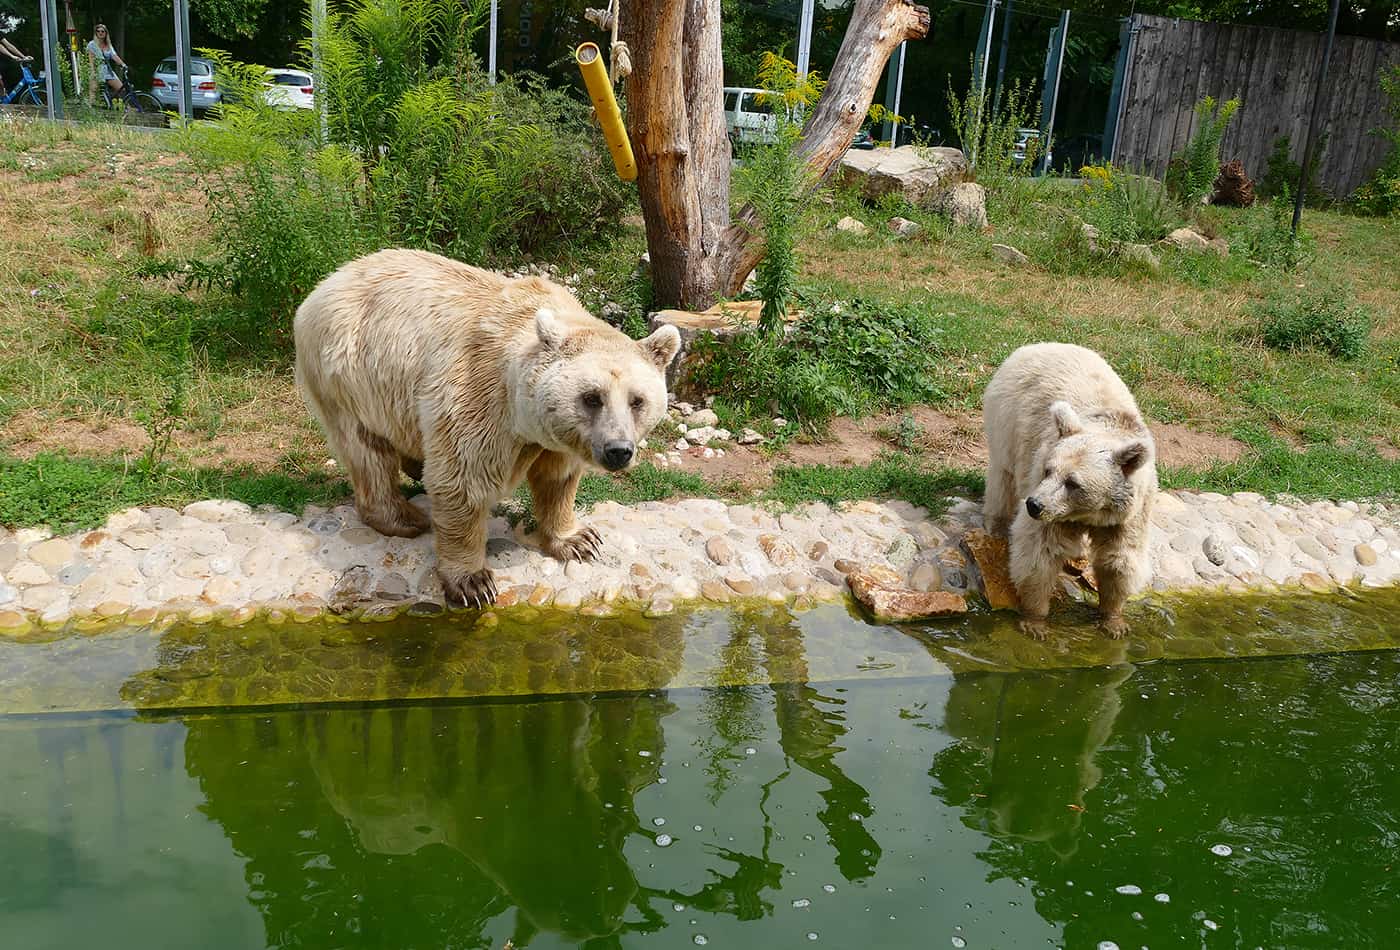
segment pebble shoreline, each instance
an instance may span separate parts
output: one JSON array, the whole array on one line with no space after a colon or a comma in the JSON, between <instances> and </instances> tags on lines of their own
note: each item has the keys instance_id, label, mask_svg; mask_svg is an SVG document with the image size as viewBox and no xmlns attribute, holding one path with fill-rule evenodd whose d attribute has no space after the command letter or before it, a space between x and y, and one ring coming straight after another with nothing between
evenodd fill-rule
<instances>
[{"instance_id":1,"label":"pebble shoreline","mask_svg":"<svg viewBox=\"0 0 1400 950\"><path fill-rule=\"evenodd\" d=\"M101 529L54 538L46 529L0 530L0 634L16 635L73 622L147 624L166 618L241 623L262 612L270 619L309 619L327 611L374 620L409 611L432 614L443 608L430 535L412 540L383 537L360 522L352 507L308 508L301 516L212 499L182 509L131 509L114 514ZM981 504L959 499L940 518L903 501L847 503L836 508L817 502L782 513L704 498L631 505L602 502L581 518L603 534L605 553L600 562L563 564L540 553L529 536L500 516L489 521L488 565L496 571L501 608L521 603L605 615L623 603L639 604L651 615L666 614L685 602L769 601L802 607L846 597L846 575L858 569L884 567L899 573L913 590L979 594L980 575L960 545L966 532L981 527ZM1400 583L1400 504L1268 500L1256 494L1161 492L1152 515L1153 589L1161 591L1216 587L1244 590L1295 586L1320 591L1350 584L1377 587Z\"/></svg>"}]
</instances>

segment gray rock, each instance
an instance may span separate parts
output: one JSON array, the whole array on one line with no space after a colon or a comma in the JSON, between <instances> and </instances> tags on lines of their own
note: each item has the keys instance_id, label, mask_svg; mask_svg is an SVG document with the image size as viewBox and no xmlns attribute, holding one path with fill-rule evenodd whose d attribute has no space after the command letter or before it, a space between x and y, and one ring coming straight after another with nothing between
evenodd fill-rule
<instances>
[{"instance_id":1,"label":"gray rock","mask_svg":"<svg viewBox=\"0 0 1400 950\"><path fill-rule=\"evenodd\" d=\"M687 426L694 428L709 427L713 428L719 426L719 420L717 415L712 409L705 408L694 411L686 420Z\"/></svg>"},{"instance_id":2,"label":"gray rock","mask_svg":"<svg viewBox=\"0 0 1400 950\"><path fill-rule=\"evenodd\" d=\"M1219 566L1224 565L1231 556L1229 538L1219 527L1212 527L1202 542L1202 551L1212 564Z\"/></svg>"},{"instance_id":3,"label":"gray rock","mask_svg":"<svg viewBox=\"0 0 1400 950\"><path fill-rule=\"evenodd\" d=\"M947 218L956 226L970 227L980 229L988 225L985 206L986 196L985 187L974 182L962 182L955 185L935 200L933 209Z\"/></svg>"},{"instance_id":4,"label":"gray rock","mask_svg":"<svg viewBox=\"0 0 1400 950\"><path fill-rule=\"evenodd\" d=\"M914 589L920 591L929 591L941 589L943 584L943 578L942 573L938 565L930 562L924 562L915 566L910 578L910 586Z\"/></svg>"},{"instance_id":5,"label":"gray rock","mask_svg":"<svg viewBox=\"0 0 1400 950\"><path fill-rule=\"evenodd\" d=\"M1197 251L1205 251L1211 249L1210 241L1205 237L1191 228L1181 227L1172 231L1163 239L1162 243L1184 250Z\"/></svg>"},{"instance_id":6,"label":"gray rock","mask_svg":"<svg viewBox=\"0 0 1400 950\"><path fill-rule=\"evenodd\" d=\"M995 257L1004 262L1016 266L1028 266L1032 261L1021 251L1009 245L997 243L992 245L991 249Z\"/></svg>"},{"instance_id":7,"label":"gray rock","mask_svg":"<svg viewBox=\"0 0 1400 950\"><path fill-rule=\"evenodd\" d=\"M327 536L338 533L344 527L340 518L330 514L321 514L311 519L306 525L307 529L318 535Z\"/></svg>"},{"instance_id":8,"label":"gray rock","mask_svg":"<svg viewBox=\"0 0 1400 950\"><path fill-rule=\"evenodd\" d=\"M6 605L11 603L17 599L19 595L16 588L0 580L0 605Z\"/></svg>"},{"instance_id":9,"label":"gray rock","mask_svg":"<svg viewBox=\"0 0 1400 950\"><path fill-rule=\"evenodd\" d=\"M1331 554L1316 538L1304 535L1295 539L1294 544L1301 552L1314 560L1326 564Z\"/></svg>"},{"instance_id":10,"label":"gray rock","mask_svg":"<svg viewBox=\"0 0 1400 950\"><path fill-rule=\"evenodd\" d=\"M72 587L81 583L92 574L94 569L92 564L85 562L76 562L69 565L58 572L56 579L60 584Z\"/></svg>"},{"instance_id":11,"label":"gray rock","mask_svg":"<svg viewBox=\"0 0 1400 950\"><path fill-rule=\"evenodd\" d=\"M964 154L957 149L944 147L928 148L901 146L892 149L848 150L841 160L837 174L838 180L844 184L858 184L863 199L873 202L893 193L913 205L924 206L967 172L967 163Z\"/></svg>"},{"instance_id":12,"label":"gray rock","mask_svg":"<svg viewBox=\"0 0 1400 950\"><path fill-rule=\"evenodd\" d=\"M945 588L954 591L965 591L968 586L968 580L965 572L960 569L952 569L943 571L943 583Z\"/></svg>"},{"instance_id":13,"label":"gray rock","mask_svg":"<svg viewBox=\"0 0 1400 950\"><path fill-rule=\"evenodd\" d=\"M1161 261L1149 245L1134 243L1124 243L1118 246L1118 253L1124 260L1143 264L1150 270L1155 272L1161 269Z\"/></svg>"},{"instance_id":14,"label":"gray rock","mask_svg":"<svg viewBox=\"0 0 1400 950\"><path fill-rule=\"evenodd\" d=\"M900 216L891 217L887 222L887 226L890 231L898 236L905 237L918 233L922 230L922 226L916 222Z\"/></svg>"},{"instance_id":15,"label":"gray rock","mask_svg":"<svg viewBox=\"0 0 1400 950\"><path fill-rule=\"evenodd\" d=\"M919 552L918 544L912 536L908 534L901 533L890 545L886 551L886 557L895 568L904 569L913 563Z\"/></svg>"}]
</instances>

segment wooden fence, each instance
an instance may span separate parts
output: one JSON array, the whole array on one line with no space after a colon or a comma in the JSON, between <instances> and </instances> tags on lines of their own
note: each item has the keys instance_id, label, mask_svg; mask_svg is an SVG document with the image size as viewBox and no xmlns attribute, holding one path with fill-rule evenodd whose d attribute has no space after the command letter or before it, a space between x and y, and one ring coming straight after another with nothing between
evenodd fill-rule
<instances>
[{"instance_id":1,"label":"wooden fence","mask_svg":"<svg viewBox=\"0 0 1400 950\"><path fill-rule=\"evenodd\" d=\"M1194 105L1207 94L1221 101L1238 96L1243 104L1224 136L1221 159L1240 159L1251 177L1261 177L1277 137L1289 135L1294 162L1300 161L1325 40L1324 34L1136 15L1132 18L1128 51L1122 62L1122 88L1111 156L1117 164L1163 173L1171 157L1183 149L1194 129ZM1400 44L1347 36L1336 36L1328 82L1324 86L1320 129L1330 134L1318 170L1318 185L1335 196L1346 196L1364 182L1383 159L1389 144L1372 132L1384 119L1383 96L1377 79L1387 66L1400 63Z\"/></svg>"}]
</instances>

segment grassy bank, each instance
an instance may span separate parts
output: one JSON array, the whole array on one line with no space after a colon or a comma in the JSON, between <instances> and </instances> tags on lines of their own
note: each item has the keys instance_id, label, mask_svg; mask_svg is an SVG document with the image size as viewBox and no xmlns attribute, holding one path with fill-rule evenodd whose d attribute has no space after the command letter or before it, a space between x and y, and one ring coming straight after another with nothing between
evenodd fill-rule
<instances>
[{"instance_id":1,"label":"grassy bank","mask_svg":"<svg viewBox=\"0 0 1400 950\"><path fill-rule=\"evenodd\" d=\"M1167 485L1341 498L1394 494L1400 475L1400 222L1309 210L1305 258L1295 270L1259 260L1251 248L1269 224L1267 209L1215 210L1208 225L1233 246L1229 258L1164 250L1158 273L1066 243L1057 222L1072 205L1073 183L1056 182L993 197L989 232L951 230L938 218L905 206L867 207L840 191L819 202L802 248L804 302L819 318L803 331L809 354L787 364L753 362L766 372L743 407L720 386L723 421L770 430L775 379L801 404L857 415L914 402L954 414L975 411L989 374L1016 345L1045 338L1078 342L1101 351L1120 371L1152 418L1240 440L1245 454L1162 473ZM293 509L345 496L344 484L325 470L326 448L293 389L284 325L249 347L241 302L204 286L179 262L203 260L216 248L198 180L176 137L0 119L0 219L8 240L0 277L0 524L85 525L130 504L173 504L212 494ZM917 433L890 432L891 456L858 467L778 466L764 495L778 504L895 494L923 504L980 488L980 477L933 447L911 456ZM635 221L613 228L606 243L561 250L555 262L579 276L581 298L620 303L624 326L641 327L650 296L635 267L645 239ZM1366 317L1366 345L1346 359L1315 345L1291 350L1265 344L1266 329L1277 314L1324 297ZM720 478L645 466L624 479L589 478L580 498L632 501L686 494L741 498L745 491ZM1010 243L1030 255L1032 266L1014 268L995 258L993 243ZM922 233L897 239L883 225L895 213L918 220ZM871 225L865 237L837 233L831 225L848 213Z\"/></svg>"}]
</instances>

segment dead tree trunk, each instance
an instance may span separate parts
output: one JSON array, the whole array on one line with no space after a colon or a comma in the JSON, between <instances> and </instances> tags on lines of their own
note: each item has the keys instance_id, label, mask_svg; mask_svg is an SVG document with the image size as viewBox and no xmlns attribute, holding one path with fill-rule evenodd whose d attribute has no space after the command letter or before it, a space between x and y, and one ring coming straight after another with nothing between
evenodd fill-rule
<instances>
[{"instance_id":1,"label":"dead tree trunk","mask_svg":"<svg viewBox=\"0 0 1400 950\"><path fill-rule=\"evenodd\" d=\"M752 209L746 207L730 219L730 150L723 115L723 76L719 0L626 0L623 5L622 34L631 51L634 70L627 81L628 129L639 166L638 185L647 233L655 298L661 304L698 310L712 305L718 297L735 295L764 252ZM902 42L927 35L930 11L907 0L858 0L823 96L806 123L801 149L815 188L843 155L863 121L890 53Z\"/></svg>"}]
</instances>

